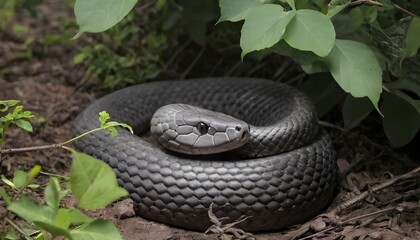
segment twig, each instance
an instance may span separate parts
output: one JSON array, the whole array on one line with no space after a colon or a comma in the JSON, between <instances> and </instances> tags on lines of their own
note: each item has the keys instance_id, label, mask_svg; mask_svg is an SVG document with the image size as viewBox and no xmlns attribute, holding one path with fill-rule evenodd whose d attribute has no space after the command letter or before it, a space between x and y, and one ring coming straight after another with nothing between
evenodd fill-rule
<instances>
[{"instance_id":1,"label":"twig","mask_svg":"<svg viewBox=\"0 0 420 240\"><path fill-rule=\"evenodd\" d=\"M335 226L330 227L322 230L318 232L300 239L301 240L309 239L315 237L319 236L321 234L332 230L339 226L342 226L351 222L365 218L382 214L394 211L398 211L401 212L405 210L409 209L409 207L401 205L396 205L398 206L395 206L387 208L373 212L351 218L342 222L340 222Z\"/></svg>"},{"instance_id":2,"label":"twig","mask_svg":"<svg viewBox=\"0 0 420 240\"><path fill-rule=\"evenodd\" d=\"M383 183L373 187L369 190L362 193L350 199L336 207L331 211L326 215L334 216L338 215L340 212L367 198L371 193L379 191L391 186L400 181L408 179L415 177L415 175L420 173L420 167L418 167L413 170L409 172L402 175L397 176Z\"/></svg>"},{"instance_id":3,"label":"twig","mask_svg":"<svg viewBox=\"0 0 420 240\"><path fill-rule=\"evenodd\" d=\"M9 218L5 218L6 222L12 226L21 234L26 238L29 240L34 240L33 238L28 235L16 224L11 220Z\"/></svg>"},{"instance_id":4,"label":"twig","mask_svg":"<svg viewBox=\"0 0 420 240\"><path fill-rule=\"evenodd\" d=\"M344 132L345 130L345 129L339 126L332 124L328 122L322 121L318 121L318 124L324 127L326 127L336 129Z\"/></svg>"},{"instance_id":5,"label":"twig","mask_svg":"<svg viewBox=\"0 0 420 240\"><path fill-rule=\"evenodd\" d=\"M380 3L373 0L356 0L358 1L351 2L347 5L350 7L352 7L365 4L373 5L382 7L384 5Z\"/></svg>"},{"instance_id":6,"label":"twig","mask_svg":"<svg viewBox=\"0 0 420 240\"><path fill-rule=\"evenodd\" d=\"M51 145L47 145L28 147L17 148L1 149L0 152L2 154L8 154L13 153L26 152L42 150L53 148L61 148L64 146L60 144L49 144Z\"/></svg>"},{"instance_id":7,"label":"twig","mask_svg":"<svg viewBox=\"0 0 420 240\"><path fill-rule=\"evenodd\" d=\"M416 17L420 17L420 16L417 15L409 11L394 3L391 4L397 9L411 16Z\"/></svg>"},{"instance_id":8,"label":"twig","mask_svg":"<svg viewBox=\"0 0 420 240\"><path fill-rule=\"evenodd\" d=\"M367 198L371 193L379 191L391 186L400 181L416 177L417 174L420 174L420 167L418 167L407 173L397 176L383 183L373 187L371 189L364 192L343 203L336 207L332 210L327 213L319 215L318 217L327 217L331 219L337 219L337 215L342 211ZM384 209L373 213L370 213L340 222L337 222L337 225L347 224L348 222L378 214L401 208L401 206L396 206L396 207ZM313 221L304 224L290 234L287 239L296 239L306 232L311 228L311 224ZM300 239L307 239L312 238L318 236L323 233L330 231L336 228L338 226L332 226L309 236Z\"/></svg>"}]
</instances>

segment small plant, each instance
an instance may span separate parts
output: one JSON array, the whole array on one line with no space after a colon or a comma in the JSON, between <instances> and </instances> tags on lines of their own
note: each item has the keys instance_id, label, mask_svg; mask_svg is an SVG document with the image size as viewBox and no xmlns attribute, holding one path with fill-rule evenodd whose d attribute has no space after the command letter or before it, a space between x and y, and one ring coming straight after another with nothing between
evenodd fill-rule
<instances>
[{"instance_id":1,"label":"small plant","mask_svg":"<svg viewBox=\"0 0 420 240\"><path fill-rule=\"evenodd\" d=\"M18 105L18 101L14 100L0 101L0 113L5 116L0 117L0 131L2 142L0 146L0 154L5 154L13 152L31 151L56 147L69 150L72 154L72 162L69 176L50 177L48 184L44 190L43 205L37 197L41 186L34 184L34 180L40 172L41 167L37 165L27 172L16 170L12 179L8 179L2 174L1 179L4 185L0 187L0 196L6 206L6 210L0 213L1 226L0 233L1 239L38 239L54 239L57 235L70 239L122 239L117 229L111 222L101 219L91 219L78 209L73 208L61 207L61 200L70 194L74 195L77 205L84 209L97 209L101 208L128 194L126 190L118 186L115 174L107 164L90 156L67 147L65 145L92 132L105 130L115 137L117 133L116 127L124 127L133 132L130 125L109 121L109 115L105 112L99 112L100 127L89 131L65 142L51 145L35 147L2 149L6 131L13 124L27 131L33 131L29 119L34 116L28 111L23 111L23 107ZM13 217L13 213L27 222L18 221Z\"/></svg>"}]
</instances>

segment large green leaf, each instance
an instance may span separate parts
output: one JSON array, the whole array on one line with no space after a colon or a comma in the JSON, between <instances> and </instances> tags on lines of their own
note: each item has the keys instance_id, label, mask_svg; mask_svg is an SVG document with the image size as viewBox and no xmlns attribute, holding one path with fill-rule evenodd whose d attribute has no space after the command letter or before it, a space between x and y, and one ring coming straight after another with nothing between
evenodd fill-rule
<instances>
[{"instance_id":1,"label":"large green leaf","mask_svg":"<svg viewBox=\"0 0 420 240\"><path fill-rule=\"evenodd\" d=\"M100 219L98 219L85 225L77 229L71 231L71 235L73 239L82 240L118 240L122 239L118 231L118 230L111 222Z\"/></svg>"},{"instance_id":2,"label":"large green leaf","mask_svg":"<svg viewBox=\"0 0 420 240\"><path fill-rule=\"evenodd\" d=\"M348 40L339 40L337 39L334 47L326 59L327 64L334 78L343 90L350 93L353 97L368 97L377 110L378 108L378 103L382 89L382 70L372 50L364 44L359 42Z\"/></svg>"},{"instance_id":3,"label":"large green leaf","mask_svg":"<svg viewBox=\"0 0 420 240\"><path fill-rule=\"evenodd\" d=\"M23 196L18 199L18 200L11 203L7 208L10 211L15 213L22 218L31 223L37 221L47 222L51 222L54 217L55 213L52 209L47 207L43 207L39 205L37 205L29 200L24 196Z\"/></svg>"},{"instance_id":4,"label":"large green leaf","mask_svg":"<svg viewBox=\"0 0 420 240\"><path fill-rule=\"evenodd\" d=\"M285 12L283 8L279 5L273 4L267 4L252 8L245 17L245 22L242 28L241 33L240 45L242 49L242 58L248 53L254 51L269 48L281 40L287 25L296 13L296 11Z\"/></svg>"},{"instance_id":5,"label":"large green leaf","mask_svg":"<svg viewBox=\"0 0 420 240\"><path fill-rule=\"evenodd\" d=\"M407 30L405 38L405 46L406 44L404 51L403 50L401 61L405 58L407 57L414 56L417 52L420 47L420 18L418 17L413 17Z\"/></svg>"},{"instance_id":6,"label":"large green leaf","mask_svg":"<svg viewBox=\"0 0 420 240\"><path fill-rule=\"evenodd\" d=\"M327 16L331 18L347 7L350 0L332 0L328 5L328 7Z\"/></svg>"},{"instance_id":7,"label":"large green leaf","mask_svg":"<svg viewBox=\"0 0 420 240\"><path fill-rule=\"evenodd\" d=\"M328 55L334 45L335 35L334 27L330 19L325 15L317 11L307 9L303 9L297 11L294 17L287 26L284 36L285 41L291 46L302 51L311 51L318 55L323 57Z\"/></svg>"},{"instance_id":8,"label":"large green leaf","mask_svg":"<svg viewBox=\"0 0 420 240\"><path fill-rule=\"evenodd\" d=\"M386 85L390 87L404 90L409 91L416 94L419 98L420 96L420 74L411 74L414 72L410 72L409 75L402 78L395 82L389 83Z\"/></svg>"},{"instance_id":9,"label":"large green leaf","mask_svg":"<svg viewBox=\"0 0 420 240\"><path fill-rule=\"evenodd\" d=\"M286 56L291 58L296 62L299 64L304 65L310 64L314 62L315 61L320 59L320 57L311 52L307 51L300 51L290 46L283 40L282 40L276 44L271 48L269 50L278 54Z\"/></svg>"},{"instance_id":10,"label":"large green leaf","mask_svg":"<svg viewBox=\"0 0 420 240\"><path fill-rule=\"evenodd\" d=\"M56 213L55 218L51 220L54 225L64 229L66 229L71 225L77 224L86 223L93 221L93 220L88 217L77 209L69 209L59 208L57 212Z\"/></svg>"},{"instance_id":11,"label":"large green leaf","mask_svg":"<svg viewBox=\"0 0 420 240\"><path fill-rule=\"evenodd\" d=\"M122 20L130 11L134 7L138 0L76 0L74 8L76 19L79 26L79 32L76 34L75 39L79 36L84 32L101 32L106 30L110 28Z\"/></svg>"},{"instance_id":12,"label":"large green leaf","mask_svg":"<svg viewBox=\"0 0 420 240\"><path fill-rule=\"evenodd\" d=\"M92 157L86 154L73 151L73 158L70 173L70 181L72 193L75 195L77 203L80 207L87 209L96 209L104 207L121 197L128 194L126 190L118 186L115 174L109 166L103 162Z\"/></svg>"},{"instance_id":13,"label":"large green leaf","mask_svg":"<svg viewBox=\"0 0 420 240\"><path fill-rule=\"evenodd\" d=\"M384 100L381 104L381 110L383 113L384 117L382 120L384 130L386 135L390 141L392 145L396 147L400 147L405 145L409 143L415 136L420 129L420 114L408 103L403 99L399 97L392 94L386 94Z\"/></svg>"},{"instance_id":14,"label":"large green leaf","mask_svg":"<svg viewBox=\"0 0 420 240\"><path fill-rule=\"evenodd\" d=\"M227 21L235 22L243 20L247 14L249 10L250 9L257 6L263 5L264 2L259 0L220 0L219 3L220 9L220 13L221 15L218 21L218 22Z\"/></svg>"},{"instance_id":15,"label":"large green leaf","mask_svg":"<svg viewBox=\"0 0 420 240\"><path fill-rule=\"evenodd\" d=\"M401 91L397 90L392 90L392 93L397 96L404 100L409 104L415 109L416 109L417 113L420 114L420 100L418 100L414 99L407 94Z\"/></svg>"},{"instance_id":16,"label":"large green leaf","mask_svg":"<svg viewBox=\"0 0 420 240\"><path fill-rule=\"evenodd\" d=\"M47 231L55 237L56 236L64 236L69 239L71 240L75 239L70 235L70 233L67 229L56 225L49 222L34 221L34 224L39 227Z\"/></svg>"}]
</instances>

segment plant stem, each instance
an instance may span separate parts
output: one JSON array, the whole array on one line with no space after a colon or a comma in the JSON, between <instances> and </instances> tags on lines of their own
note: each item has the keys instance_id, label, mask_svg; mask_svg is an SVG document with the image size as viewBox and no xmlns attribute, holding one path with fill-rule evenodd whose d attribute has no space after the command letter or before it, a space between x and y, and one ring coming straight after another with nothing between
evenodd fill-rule
<instances>
[{"instance_id":1,"label":"plant stem","mask_svg":"<svg viewBox=\"0 0 420 240\"><path fill-rule=\"evenodd\" d=\"M9 218L5 218L6 222L16 229L20 234L22 234L25 238L30 240L34 240L33 238L28 235L16 224L11 220Z\"/></svg>"},{"instance_id":2,"label":"plant stem","mask_svg":"<svg viewBox=\"0 0 420 240\"><path fill-rule=\"evenodd\" d=\"M70 149L64 146L65 145L76 140L89 134L97 131L104 130L101 128L97 128L92 130L91 130L75 137L67 141L60 143L47 145L28 147L17 148L1 149L0 147L0 157L4 152L4 154L13 153L25 152L43 150L53 148L63 148L68 150Z\"/></svg>"},{"instance_id":3,"label":"plant stem","mask_svg":"<svg viewBox=\"0 0 420 240\"><path fill-rule=\"evenodd\" d=\"M372 0L356 0L358 1L351 2L347 5L351 7L360 5L364 4L368 4L376 6L378 6L382 7L383 5L380 3L376 1Z\"/></svg>"},{"instance_id":4,"label":"plant stem","mask_svg":"<svg viewBox=\"0 0 420 240\"><path fill-rule=\"evenodd\" d=\"M4 154L12 153L25 152L41 150L52 148L58 148L63 147L59 145L61 144L53 144L49 145L38 146L28 147L16 148L2 149L0 150L0 154L6 153Z\"/></svg>"},{"instance_id":5,"label":"plant stem","mask_svg":"<svg viewBox=\"0 0 420 240\"><path fill-rule=\"evenodd\" d=\"M89 131L75 137L69 140L62 143L57 144L61 147L80 138L81 138L91 133L105 129L107 128L96 128L94 129L93 129Z\"/></svg>"},{"instance_id":6,"label":"plant stem","mask_svg":"<svg viewBox=\"0 0 420 240\"><path fill-rule=\"evenodd\" d=\"M417 15L409 11L394 3L391 4L397 9L413 17L420 17L420 16Z\"/></svg>"}]
</instances>

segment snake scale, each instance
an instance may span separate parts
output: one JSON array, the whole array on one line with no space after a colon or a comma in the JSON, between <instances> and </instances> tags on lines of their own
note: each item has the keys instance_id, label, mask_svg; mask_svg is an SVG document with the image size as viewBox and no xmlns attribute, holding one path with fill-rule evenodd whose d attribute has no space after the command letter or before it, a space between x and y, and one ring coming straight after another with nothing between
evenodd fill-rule
<instances>
[{"instance_id":1,"label":"snake scale","mask_svg":"<svg viewBox=\"0 0 420 240\"><path fill-rule=\"evenodd\" d=\"M336 156L329 136L317 127L317 119L314 107L306 96L294 88L268 80L245 78L207 78L178 81L165 81L141 84L123 89L107 95L96 101L83 111L74 121L73 135L77 135L99 126L98 112L105 110L111 115L112 120L126 123L133 126L137 135L133 135L123 129L119 129L119 135L112 137L104 131L94 133L76 141L75 147L104 161L112 167L118 178L119 184L128 190L136 205L137 215L163 223L184 228L202 231L213 225L207 215L211 203L213 212L218 217L225 217L224 223L233 222L243 217L248 217L236 226L248 231L254 232L280 229L310 219L325 208L332 198L337 178ZM250 124L250 141L238 149L238 153L231 159L224 154L213 154L206 156L188 155L171 152L141 137L140 134L148 131L153 114L158 108L171 103L188 104L227 114Z\"/></svg>"}]
</instances>

